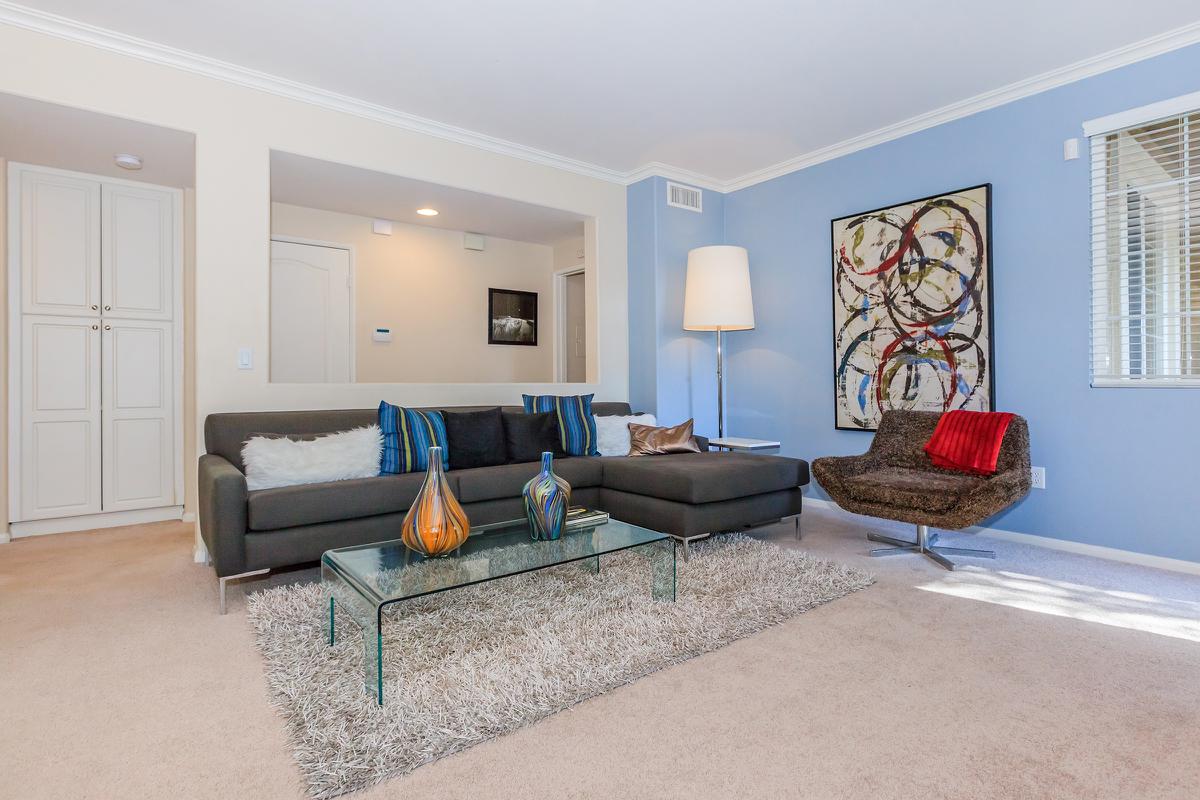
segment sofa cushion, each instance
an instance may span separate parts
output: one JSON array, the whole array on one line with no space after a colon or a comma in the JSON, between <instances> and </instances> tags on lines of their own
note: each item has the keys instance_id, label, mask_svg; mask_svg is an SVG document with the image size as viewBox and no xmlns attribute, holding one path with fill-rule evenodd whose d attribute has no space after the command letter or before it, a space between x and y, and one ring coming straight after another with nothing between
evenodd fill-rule
<instances>
[{"instance_id":1,"label":"sofa cushion","mask_svg":"<svg viewBox=\"0 0 1200 800\"><path fill-rule=\"evenodd\" d=\"M942 512L957 504L962 496L980 485L985 479L965 474L913 469L901 467L885 467L846 478L846 490L853 498L862 502L905 507L928 512Z\"/></svg>"},{"instance_id":2,"label":"sofa cushion","mask_svg":"<svg viewBox=\"0 0 1200 800\"><path fill-rule=\"evenodd\" d=\"M603 487L686 503L704 503L721 501L797 487L809 483L807 462L786 457L733 453L702 452L635 458L618 458L604 459Z\"/></svg>"},{"instance_id":3,"label":"sofa cushion","mask_svg":"<svg viewBox=\"0 0 1200 800\"><path fill-rule=\"evenodd\" d=\"M466 470L456 470L454 474L458 482L457 498L462 502L467 503L520 496L526 483L540 471L540 462L526 462ZM603 470L600 459L584 457L555 458L553 466L554 472L569 482L573 489L600 486Z\"/></svg>"},{"instance_id":4,"label":"sofa cushion","mask_svg":"<svg viewBox=\"0 0 1200 800\"><path fill-rule=\"evenodd\" d=\"M379 472L393 474L425 471L428 466L428 449L434 446L441 447L445 467L452 468L448 450L445 424L441 411L425 411L395 406L382 400L379 407L379 426L383 433L383 454Z\"/></svg>"},{"instance_id":5,"label":"sofa cushion","mask_svg":"<svg viewBox=\"0 0 1200 800\"><path fill-rule=\"evenodd\" d=\"M507 462L504 429L500 407L480 411L462 412L443 411L442 415L445 423L449 450L449 461L455 469L462 469L500 465Z\"/></svg>"},{"instance_id":6,"label":"sofa cushion","mask_svg":"<svg viewBox=\"0 0 1200 800\"><path fill-rule=\"evenodd\" d=\"M594 394L565 396L551 395L527 395L523 396L524 411L528 414L551 412L556 414L561 440L561 448L564 453L574 456L598 456L597 435L595 418L592 406Z\"/></svg>"},{"instance_id":7,"label":"sofa cushion","mask_svg":"<svg viewBox=\"0 0 1200 800\"><path fill-rule=\"evenodd\" d=\"M249 492L247 496L247 523L250 530L263 531L406 511L415 499L425 475L421 473L407 473L324 483L282 487Z\"/></svg>"},{"instance_id":8,"label":"sofa cushion","mask_svg":"<svg viewBox=\"0 0 1200 800\"><path fill-rule=\"evenodd\" d=\"M552 412L533 414L518 414L503 412L502 417L505 435L505 444L509 462L518 463L540 460L542 452L550 451L556 456L565 455L561 448L557 416Z\"/></svg>"}]
</instances>

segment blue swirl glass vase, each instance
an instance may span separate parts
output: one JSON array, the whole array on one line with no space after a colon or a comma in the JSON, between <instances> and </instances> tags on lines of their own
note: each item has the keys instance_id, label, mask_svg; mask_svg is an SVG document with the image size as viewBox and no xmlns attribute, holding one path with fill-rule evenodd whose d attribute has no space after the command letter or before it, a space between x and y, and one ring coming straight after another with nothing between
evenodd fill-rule
<instances>
[{"instance_id":1,"label":"blue swirl glass vase","mask_svg":"<svg viewBox=\"0 0 1200 800\"><path fill-rule=\"evenodd\" d=\"M571 487L567 481L553 472L553 454L549 452L542 452L541 471L523 487L523 498L533 540L556 540L560 538L564 529L567 512L570 502Z\"/></svg>"}]
</instances>

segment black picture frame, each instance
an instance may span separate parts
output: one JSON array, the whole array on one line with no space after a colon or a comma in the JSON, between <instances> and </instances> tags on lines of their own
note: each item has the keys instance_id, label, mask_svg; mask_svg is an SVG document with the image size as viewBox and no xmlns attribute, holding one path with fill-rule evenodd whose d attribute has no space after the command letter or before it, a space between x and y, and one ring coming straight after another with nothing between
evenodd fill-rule
<instances>
[{"instance_id":1,"label":"black picture frame","mask_svg":"<svg viewBox=\"0 0 1200 800\"><path fill-rule=\"evenodd\" d=\"M538 293L518 290L488 288L488 345L538 346Z\"/></svg>"},{"instance_id":2,"label":"black picture frame","mask_svg":"<svg viewBox=\"0 0 1200 800\"><path fill-rule=\"evenodd\" d=\"M831 290L831 321L834 327L831 338L833 365L831 372L834 384L833 403L835 430L874 432L878 428L840 426L838 411L839 362L837 321L838 307L838 289L837 284L838 258L835 227L837 223L903 206L914 205L932 200L982 189L985 197L985 227L984 244L986 264L985 277L988 367L987 372L988 410L993 412L996 407L995 363L994 286L993 236L993 202L992 184L987 182L904 201L891 203L876 208L834 218L830 222Z\"/></svg>"}]
</instances>

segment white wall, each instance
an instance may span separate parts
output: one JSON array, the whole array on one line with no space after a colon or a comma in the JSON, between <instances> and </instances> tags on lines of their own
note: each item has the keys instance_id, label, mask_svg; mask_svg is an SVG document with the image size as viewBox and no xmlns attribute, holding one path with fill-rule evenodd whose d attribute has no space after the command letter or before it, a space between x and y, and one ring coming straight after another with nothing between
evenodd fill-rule
<instances>
[{"instance_id":1,"label":"white wall","mask_svg":"<svg viewBox=\"0 0 1200 800\"><path fill-rule=\"evenodd\" d=\"M354 253L354 274L356 372L358 383L543 382L554 380L552 330L547 323L551 316L554 249L547 245L487 237L483 252L463 248L463 233L394 221L391 236L372 234L370 218L274 202L272 206L272 234L350 245ZM487 344L488 287L532 291L539 294L539 334L537 347ZM392 328L392 343L374 343L372 333L376 326Z\"/></svg>"},{"instance_id":2,"label":"white wall","mask_svg":"<svg viewBox=\"0 0 1200 800\"><path fill-rule=\"evenodd\" d=\"M574 266L581 266L586 263L584 237L574 237L554 243L553 248L553 256L554 266L556 270L568 268Z\"/></svg>"},{"instance_id":3,"label":"white wall","mask_svg":"<svg viewBox=\"0 0 1200 800\"><path fill-rule=\"evenodd\" d=\"M270 200L269 151L275 149L568 210L593 219L585 227L590 302L588 390L604 401L628 399L625 187L418 133L379 122L71 41L0 23L0 91L190 131L196 135L196 198L195 392L198 431L208 413L231 410L373 406L383 398L412 405L511 403L524 391L552 392L564 388L551 384L443 384L271 385L267 378ZM236 370L237 348L254 348L254 370Z\"/></svg>"},{"instance_id":4,"label":"white wall","mask_svg":"<svg viewBox=\"0 0 1200 800\"><path fill-rule=\"evenodd\" d=\"M7 160L0 156L0 337L5 338L0 348L0 509L3 513L3 517L0 521L0 542L9 541L8 522L8 413L7 406L8 384L8 366L7 361L8 347L7 334L8 330L7 259L8 254L7 239L8 220L7 215Z\"/></svg>"}]
</instances>

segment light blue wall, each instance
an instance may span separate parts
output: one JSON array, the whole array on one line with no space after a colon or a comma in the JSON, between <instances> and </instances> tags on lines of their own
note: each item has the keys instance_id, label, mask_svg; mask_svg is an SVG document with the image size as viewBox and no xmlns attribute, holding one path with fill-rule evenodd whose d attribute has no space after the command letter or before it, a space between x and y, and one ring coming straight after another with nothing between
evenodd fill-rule
<instances>
[{"instance_id":1,"label":"light blue wall","mask_svg":"<svg viewBox=\"0 0 1200 800\"><path fill-rule=\"evenodd\" d=\"M627 193L629 360L630 378L629 401L634 409L654 413L657 402L657 371L658 353L656 293L657 267L657 222L655 198L655 178L649 178L629 186Z\"/></svg>"},{"instance_id":2,"label":"light blue wall","mask_svg":"<svg viewBox=\"0 0 1200 800\"><path fill-rule=\"evenodd\" d=\"M1034 464L1047 467L1047 487L984 524L993 527L1200 562L1200 463L1200 389L1094 389L1089 387L1089 164L1086 156L1070 163L1062 160L1062 140L1080 136L1084 120L1200 90L1200 46L1194 46L1005 105L729 194L724 203L725 242L749 248L757 324L756 330L729 334L729 431L734 435L781 439L784 453L805 458L863 452L871 434L834 430L830 235L829 220L857 212L984 182L993 183L994 334L997 408L1026 415L1031 427ZM710 385L691 382L685 370L659 371L657 395L687 398ZM659 223L658 252L676 252L661 241L664 236L687 238L676 227ZM676 297L666 298L669 318L679 318L682 286ZM673 342L665 341L658 352L669 353Z\"/></svg>"},{"instance_id":3,"label":"light blue wall","mask_svg":"<svg viewBox=\"0 0 1200 800\"><path fill-rule=\"evenodd\" d=\"M630 401L636 410L653 412L667 425L694 418L697 433L715 435L716 422L714 334L682 330L682 311L688 250L696 247L724 242L724 195L705 190L701 213L666 206L666 180L654 176L631 186L628 191L630 354Z\"/></svg>"}]
</instances>

